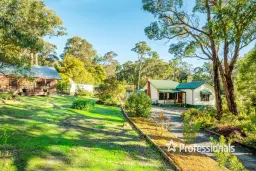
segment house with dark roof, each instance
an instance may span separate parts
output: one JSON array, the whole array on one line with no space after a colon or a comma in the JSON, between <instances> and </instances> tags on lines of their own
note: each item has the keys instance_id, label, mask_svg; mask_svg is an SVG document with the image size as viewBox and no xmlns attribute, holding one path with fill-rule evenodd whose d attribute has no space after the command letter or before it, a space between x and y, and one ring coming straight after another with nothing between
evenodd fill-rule
<instances>
[{"instance_id":1,"label":"house with dark roof","mask_svg":"<svg viewBox=\"0 0 256 171\"><path fill-rule=\"evenodd\" d=\"M32 66L30 70L20 69L19 69L15 67L5 67L1 69L0 70L0 91L5 92L7 92L16 91L22 95L44 95L53 94L57 92L57 80L61 80L62 79L59 74L56 70L55 68L43 66Z\"/></svg>"},{"instance_id":2,"label":"house with dark roof","mask_svg":"<svg viewBox=\"0 0 256 171\"><path fill-rule=\"evenodd\" d=\"M197 81L184 83L180 83L170 80L148 80L146 84L143 88L146 92L146 93L151 99L153 103L162 104L179 104L184 105L199 106L206 105L213 106L215 105L215 101L214 90L213 86L209 84L204 81Z\"/></svg>"}]
</instances>

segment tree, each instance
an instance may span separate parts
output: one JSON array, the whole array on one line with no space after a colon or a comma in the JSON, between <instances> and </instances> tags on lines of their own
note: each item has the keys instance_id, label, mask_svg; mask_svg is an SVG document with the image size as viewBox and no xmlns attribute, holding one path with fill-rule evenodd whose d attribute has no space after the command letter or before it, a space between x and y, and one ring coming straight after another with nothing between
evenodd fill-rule
<instances>
[{"instance_id":1,"label":"tree","mask_svg":"<svg viewBox=\"0 0 256 171\"><path fill-rule=\"evenodd\" d=\"M78 83L83 83L90 84L94 83L94 80L91 73L88 72L84 67L84 63L76 58L75 58L72 56L66 56L63 61L62 63L62 67L59 68L59 71L64 74L68 76L75 82Z\"/></svg>"},{"instance_id":2,"label":"tree","mask_svg":"<svg viewBox=\"0 0 256 171\"><path fill-rule=\"evenodd\" d=\"M120 70L117 74L117 78L118 80L130 85L136 85L137 83L137 75L138 77L136 70L137 67L135 63L131 61L129 61L125 62L121 67Z\"/></svg>"},{"instance_id":3,"label":"tree","mask_svg":"<svg viewBox=\"0 0 256 171\"><path fill-rule=\"evenodd\" d=\"M214 19L214 23L211 27L217 32L213 36L218 36L221 41L223 45L223 59L218 58L219 68L221 75L228 105L229 111L238 116L238 111L236 102L235 98L234 87L232 76L234 69L236 63L239 56L240 50L247 46L256 40L256 30L255 26L256 22L256 15L254 11L256 10L256 5L255 1L251 0L230 0L225 3L214 4L214 8L211 10L216 14Z\"/></svg>"},{"instance_id":4,"label":"tree","mask_svg":"<svg viewBox=\"0 0 256 171\"><path fill-rule=\"evenodd\" d=\"M43 44L43 37L48 36L57 36L65 34L61 19L52 11L46 8L43 1L33 0L1 0L0 5L0 55L1 67L4 67L4 65L14 65L18 67L22 67L25 66L29 67L32 62L35 54L42 48Z\"/></svg>"},{"instance_id":5,"label":"tree","mask_svg":"<svg viewBox=\"0 0 256 171\"><path fill-rule=\"evenodd\" d=\"M213 83L213 79L212 68L211 63L207 62L205 62L202 67L198 67L194 68L193 81L206 81L211 84Z\"/></svg>"},{"instance_id":6,"label":"tree","mask_svg":"<svg viewBox=\"0 0 256 171\"><path fill-rule=\"evenodd\" d=\"M152 56L154 57L146 58L145 58L143 62L141 64L141 78L140 84L143 85L146 83L147 79L147 78L154 79L167 79L169 78L169 74L171 69L168 62L164 62L163 60L159 58L157 53L154 52Z\"/></svg>"},{"instance_id":7,"label":"tree","mask_svg":"<svg viewBox=\"0 0 256 171\"><path fill-rule=\"evenodd\" d=\"M144 41L137 43L133 49L131 50L137 53L138 55L138 76L137 89L141 88L140 87L141 70L141 64L145 58L146 57L150 55L151 53L151 48L147 45L148 44Z\"/></svg>"},{"instance_id":8,"label":"tree","mask_svg":"<svg viewBox=\"0 0 256 171\"><path fill-rule=\"evenodd\" d=\"M253 12L256 8L256 3L252 0L247 1L245 0L217 0L213 1L209 0L197 0L192 12L188 12L184 11L182 0L167 1L149 0L143 0L144 9L154 14L160 20L151 24L151 26L145 29L149 38L154 39L172 39L176 38L180 39L180 42L171 45L170 51L175 54L187 57L196 57L202 59L211 60L213 65L214 83L218 115L218 119L220 119L222 110L221 107L219 73L220 73L224 88L229 111L236 115L238 114L237 106L235 101L234 88L232 77L233 70L239 56L240 50L256 40L255 28L256 14Z\"/></svg>"},{"instance_id":9,"label":"tree","mask_svg":"<svg viewBox=\"0 0 256 171\"><path fill-rule=\"evenodd\" d=\"M256 111L256 50L254 49L253 49L243 58L239 61L238 73L237 78L235 83L238 94L239 100L241 102L244 109L243 113L244 112L248 113L251 112Z\"/></svg>"},{"instance_id":10,"label":"tree","mask_svg":"<svg viewBox=\"0 0 256 171\"><path fill-rule=\"evenodd\" d=\"M96 56L96 51L90 43L86 40L82 38L75 36L75 37L68 39L64 49L64 53L60 56L62 56L62 58L66 58L64 57L67 56L71 55L76 58L85 63L85 66L89 66L91 65L93 61L93 57Z\"/></svg>"},{"instance_id":11,"label":"tree","mask_svg":"<svg viewBox=\"0 0 256 171\"><path fill-rule=\"evenodd\" d=\"M45 42L43 47L39 54L38 55L38 64L44 66L49 66L53 67L57 65L58 65L59 61L59 59L56 52L57 46L53 44L46 42Z\"/></svg>"},{"instance_id":12,"label":"tree","mask_svg":"<svg viewBox=\"0 0 256 171\"><path fill-rule=\"evenodd\" d=\"M119 62L116 60L114 59L118 56L115 52L111 51L107 53L102 57L102 58L100 62L100 63L103 67L105 71L108 78L111 77L116 76L117 67L119 66Z\"/></svg>"},{"instance_id":13,"label":"tree","mask_svg":"<svg viewBox=\"0 0 256 171\"><path fill-rule=\"evenodd\" d=\"M103 82L106 78L106 74L104 69L101 65L96 63L97 64L95 64L92 66L88 68L88 70L92 75L92 76L94 79L94 84L99 84L103 83Z\"/></svg>"},{"instance_id":14,"label":"tree","mask_svg":"<svg viewBox=\"0 0 256 171\"><path fill-rule=\"evenodd\" d=\"M123 97L124 97L125 89L123 85L114 77L110 78L109 78L105 80L104 79L104 83L100 85L97 89L97 95L101 101L103 101L105 104L114 105L118 104Z\"/></svg>"},{"instance_id":15,"label":"tree","mask_svg":"<svg viewBox=\"0 0 256 171\"><path fill-rule=\"evenodd\" d=\"M187 82L188 78L188 77L190 74L191 69L191 65L190 65L186 62L184 62L180 59L182 58L173 58L169 63L170 67L170 71L169 76L171 80L179 82Z\"/></svg>"}]
</instances>

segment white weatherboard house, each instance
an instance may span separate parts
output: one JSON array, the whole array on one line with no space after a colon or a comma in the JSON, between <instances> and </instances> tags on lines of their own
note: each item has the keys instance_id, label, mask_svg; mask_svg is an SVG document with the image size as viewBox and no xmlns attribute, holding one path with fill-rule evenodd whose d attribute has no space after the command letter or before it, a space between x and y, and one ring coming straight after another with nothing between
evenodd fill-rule
<instances>
[{"instance_id":1,"label":"white weatherboard house","mask_svg":"<svg viewBox=\"0 0 256 171\"><path fill-rule=\"evenodd\" d=\"M215 105L215 101L214 88L209 84L203 81L190 82L186 83L179 83L174 81L168 80L148 80L146 84L143 89L147 92L146 93L151 99L153 103L164 104L179 104L183 105L200 106L204 106L206 105L213 106Z\"/></svg>"}]
</instances>

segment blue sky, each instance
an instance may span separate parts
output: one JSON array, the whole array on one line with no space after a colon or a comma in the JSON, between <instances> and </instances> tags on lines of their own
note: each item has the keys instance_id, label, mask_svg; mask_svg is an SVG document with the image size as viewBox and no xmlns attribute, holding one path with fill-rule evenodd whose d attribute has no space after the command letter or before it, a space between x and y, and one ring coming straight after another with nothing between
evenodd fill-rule
<instances>
[{"instance_id":1,"label":"blue sky","mask_svg":"<svg viewBox=\"0 0 256 171\"><path fill-rule=\"evenodd\" d=\"M141 0L45 0L45 3L48 8L54 10L58 16L60 16L63 21L64 25L67 29L68 35L47 40L52 43L57 45L58 49L58 54L62 53L67 39L76 36L84 38L92 44L99 54L104 55L106 52L113 51L118 54L117 60L121 63L123 63L129 60L136 61L137 55L130 50L134 47L137 42L142 41L146 41L152 49L158 52L161 58L167 61L173 58L173 55L168 53L168 49L169 47L166 41L152 41L147 38L144 32L144 28L148 26L154 19L152 15L142 10L142 5ZM199 60L195 59L184 59L195 67L203 64L204 60Z\"/></svg>"}]
</instances>

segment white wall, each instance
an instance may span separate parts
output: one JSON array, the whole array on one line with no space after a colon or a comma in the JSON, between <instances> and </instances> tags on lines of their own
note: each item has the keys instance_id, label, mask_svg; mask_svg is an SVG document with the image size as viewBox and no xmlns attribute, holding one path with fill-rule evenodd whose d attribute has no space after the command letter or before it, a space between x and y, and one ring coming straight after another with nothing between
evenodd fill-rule
<instances>
[{"instance_id":1,"label":"white wall","mask_svg":"<svg viewBox=\"0 0 256 171\"><path fill-rule=\"evenodd\" d=\"M195 89L194 90L194 94L193 92L194 98L194 105L210 105L215 106L215 99L214 88L208 84L204 84L199 87ZM213 95L210 95L209 101L201 101L200 91L202 91L203 90L208 90L213 93L211 94Z\"/></svg>"},{"instance_id":2,"label":"white wall","mask_svg":"<svg viewBox=\"0 0 256 171\"><path fill-rule=\"evenodd\" d=\"M150 86L151 88L151 97L152 101L155 101L159 100L159 94L157 89L151 84Z\"/></svg>"},{"instance_id":3,"label":"white wall","mask_svg":"<svg viewBox=\"0 0 256 171\"><path fill-rule=\"evenodd\" d=\"M75 94L76 90L76 86L75 82L71 79L69 79L71 85L70 90L70 94Z\"/></svg>"},{"instance_id":4,"label":"white wall","mask_svg":"<svg viewBox=\"0 0 256 171\"><path fill-rule=\"evenodd\" d=\"M159 100L159 94L157 89L150 83L150 87L151 91L150 89L151 93L151 99L152 101L156 101ZM147 83L143 88L143 89L147 89Z\"/></svg>"},{"instance_id":5,"label":"white wall","mask_svg":"<svg viewBox=\"0 0 256 171\"><path fill-rule=\"evenodd\" d=\"M77 84L77 87L83 90L85 90L89 92L93 92L94 90L94 85L82 84Z\"/></svg>"},{"instance_id":6,"label":"white wall","mask_svg":"<svg viewBox=\"0 0 256 171\"><path fill-rule=\"evenodd\" d=\"M190 89L179 89L182 91L186 92L186 103L192 105L193 105L193 101L192 90Z\"/></svg>"},{"instance_id":7,"label":"white wall","mask_svg":"<svg viewBox=\"0 0 256 171\"><path fill-rule=\"evenodd\" d=\"M71 86L70 90L70 94L73 94L79 89L85 90L89 92L93 92L94 90L95 85L83 84L77 84L71 79L69 79Z\"/></svg>"}]
</instances>

